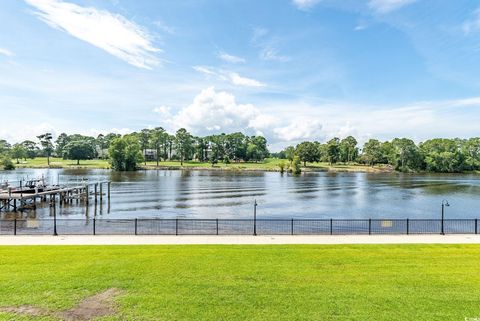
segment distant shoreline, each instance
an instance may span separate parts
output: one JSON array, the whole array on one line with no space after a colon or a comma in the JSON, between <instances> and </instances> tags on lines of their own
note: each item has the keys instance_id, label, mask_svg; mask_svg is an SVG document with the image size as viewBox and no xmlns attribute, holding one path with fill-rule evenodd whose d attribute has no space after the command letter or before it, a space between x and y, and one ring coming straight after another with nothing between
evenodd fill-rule
<instances>
[{"instance_id":1,"label":"distant shoreline","mask_svg":"<svg viewBox=\"0 0 480 321\"><path fill-rule=\"evenodd\" d=\"M182 167L179 161L161 161L157 167L155 162L147 162L147 165L139 164L138 170L184 170L207 171L244 172L280 172L279 164L283 161L288 164L287 160L270 158L258 163L250 162L246 163L242 162L238 163L233 162L229 164L219 163L212 167L210 163L186 161ZM21 164L15 164L17 169L27 168L38 169L107 169L111 170L111 166L107 160L89 160L81 161L79 166L75 161L56 158L52 158L50 166L48 166L46 158L42 157L19 162ZM342 173L348 172L353 173L401 173L390 166L382 165L373 167L368 165L358 164L347 164L339 163L331 165L327 163L307 163L306 167L301 166L302 172L319 172ZM480 174L479 172L444 173L430 172L411 172L411 174ZM289 173L286 169L284 173Z\"/></svg>"},{"instance_id":2,"label":"distant shoreline","mask_svg":"<svg viewBox=\"0 0 480 321\"><path fill-rule=\"evenodd\" d=\"M157 167L156 162L147 162L147 165L141 164L138 165L138 170L186 170L231 171L246 172L250 171L259 172L281 172L279 165L282 161L288 164L287 160L269 158L262 162L255 163L251 162L246 163L244 162L237 163L233 162L228 164L218 163L213 166L209 163L201 162L184 162L183 166L177 161L161 161ZM107 160L82 160L78 166L75 161L56 158L51 158L50 166L48 166L46 158L41 158L29 159L20 163L15 165L17 169L27 168L38 169L112 169ZM308 163L306 167L302 167L302 172L352 172L375 173L393 173L397 171L388 166L378 166L372 167L367 165L353 164L337 164L331 165L327 163Z\"/></svg>"}]
</instances>

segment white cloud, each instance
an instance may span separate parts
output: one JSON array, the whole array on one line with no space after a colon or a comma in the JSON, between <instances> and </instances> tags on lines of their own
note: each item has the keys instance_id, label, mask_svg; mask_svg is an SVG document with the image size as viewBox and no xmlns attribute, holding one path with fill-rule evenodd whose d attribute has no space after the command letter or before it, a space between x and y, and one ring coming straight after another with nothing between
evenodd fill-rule
<instances>
[{"instance_id":1,"label":"white cloud","mask_svg":"<svg viewBox=\"0 0 480 321\"><path fill-rule=\"evenodd\" d=\"M302 10L306 10L314 6L321 1L319 0L293 0L292 2L298 9Z\"/></svg>"},{"instance_id":2,"label":"white cloud","mask_svg":"<svg viewBox=\"0 0 480 321\"><path fill-rule=\"evenodd\" d=\"M135 131L129 128L112 128L110 129L89 129L91 130L84 132L80 133L84 135L96 137L101 134L106 135L110 133L118 134L123 136L124 135L129 134L134 132ZM70 134L72 133L67 133Z\"/></svg>"},{"instance_id":3,"label":"white cloud","mask_svg":"<svg viewBox=\"0 0 480 321\"><path fill-rule=\"evenodd\" d=\"M277 48L279 40L279 37L269 37L269 31L264 28L255 28L253 32L252 40L251 41L253 46L259 48L259 55L260 59L268 61L272 61L285 62L290 60L290 57L280 54Z\"/></svg>"},{"instance_id":4,"label":"white cloud","mask_svg":"<svg viewBox=\"0 0 480 321\"><path fill-rule=\"evenodd\" d=\"M218 57L224 61L231 63L245 63L246 61L244 58L232 55L229 54L224 52L220 52L218 55Z\"/></svg>"},{"instance_id":5,"label":"white cloud","mask_svg":"<svg viewBox=\"0 0 480 321\"><path fill-rule=\"evenodd\" d=\"M13 56L14 54L10 51L4 48L0 48L0 55L3 55L9 57Z\"/></svg>"},{"instance_id":6,"label":"white cloud","mask_svg":"<svg viewBox=\"0 0 480 321\"><path fill-rule=\"evenodd\" d=\"M40 19L52 27L60 30L102 49L134 66L141 68L150 69L154 66L159 65L160 61L153 53L161 51L152 44L151 38L147 32L139 26L118 14L113 14L107 11L97 9L90 7L84 7L71 3L65 2L58 0L24 0L29 4L37 9L35 13Z\"/></svg>"},{"instance_id":7,"label":"white cloud","mask_svg":"<svg viewBox=\"0 0 480 321\"><path fill-rule=\"evenodd\" d=\"M473 18L464 22L462 28L465 35L468 35L475 32L479 32L480 30L480 8L476 10L475 10L473 14Z\"/></svg>"},{"instance_id":8,"label":"white cloud","mask_svg":"<svg viewBox=\"0 0 480 321\"><path fill-rule=\"evenodd\" d=\"M289 142L308 139L315 140L324 136L321 132L322 126L319 121L305 118L307 117L293 117L286 119L280 119L262 111L252 104L238 104L233 94L223 91L216 91L214 87L210 87L201 91L194 99L190 105L182 109L174 115L170 114L169 109L159 108L155 108L154 111L162 115L161 124L167 123L171 131L183 127L190 131L196 135L207 135L221 133L229 133L239 131L249 135L262 135L266 137L270 143ZM166 117L167 114L170 118Z\"/></svg>"},{"instance_id":9,"label":"white cloud","mask_svg":"<svg viewBox=\"0 0 480 321\"><path fill-rule=\"evenodd\" d=\"M153 23L159 28L159 29L169 34L173 34L172 35L176 33L175 28L171 27L161 20L158 20Z\"/></svg>"},{"instance_id":10,"label":"white cloud","mask_svg":"<svg viewBox=\"0 0 480 321\"><path fill-rule=\"evenodd\" d=\"M241 86L252 87L262 87L266 86L265 84L257 80L240 76L239 74L232 72L228 74L229 78L231 82L235 85Z\"/></svg>"},{"instance_id":11,"label":"white cloud","mask_svg":"<svg viewBox=\"0 0 480 321\"><path fill-rule=\"evenodd\" d=\"M156 107L152 110L156 113L163 115L170 115L170 107L164 106L158 106L160 107Z\"/></svg>"},{"instance_id":12,"label":"white cloud","mask_svg":"<svg viewBox=\"0 0 480 321\"><path fill-rule=\"evenodd\" d=\"M358 22L356 26L355 25L354 31L359 31L364 30L368 28L368 23L365 21L362 20L358 21Z\"/></svg>"},{"instance_id":13,"label":"white cloud","mask_svg":"<svg viewBox=\"0 0 480 321\"><path fill-rule=\"evenodd\" d=\"M376 12L380 14L386 14L399 9L403 7L413 3L417 1L418 0L370 0L368 4L369 7Z\"/></svg>"},{"instance_id":14,"label":"white cloud","mask_svg":"<svg viewBox=\"0 0 480 321\"><path fill-rule=\"evenodd\" d=\"M233 95L223 91L218 92L212 87L203 90L194 98L193 103L181 110L178 114L173 117L173 123L176 128L184 127L198 135L207 135L213 133L244 131L256 132L256 128L254 127L255 121L261 114L259 110L250 104L238 104Z\"/></svg>"},{"instance_id":15,"label":"white cloud","mask_svg":"<svg viewBox=\"0 0 480 321\"><path fill-rule=\"evenodd\" d=\"M0 127L0 139L5 139L11 143L17 143L26 140L31 140L37 142L37 136L48 132L51 133L54 138L56 138L57 134L55 127L51 124L47 122L36 123L34 122L23 123L23 126L14 126L10 128L6 128L3 126Z\"/></svg>"},{"instance_id":16,"label":"white cloud","mask_svg":"<svg viewBox=\"0 0 480 321\"><path fill-rule=\"evenodd\" d=\"M324 135L322 131L322 125L320 121L315 119L305 118L301 117L294 120L288 125L283 127L275 128L273 133L277 134L279 139L283 141L289 141L312 140L316 140L320 139Z\"/></svg>"},{"instance_id":17,"label":"white cloud","mask_svg":"<svg viewBox=\"0 0 480 321\"><path fill-rule=\"evenodd\" d=\"M205 66L194 66L192 67L195 71L208 75L216 75L218 74L209 67Z\"/></svg>"},{"instance_id":18,"label":"white cloud","mask_svg":"<svg viewBox=\"0 0 480 321\"><path fill-rule=\"evenodd\" d=\"M215 70L214 68L206 66L193 66L192 68L198 72L202 73L208 76L215 76L219 79L223 81L227 81L236 86L249 87L264 87L267 85L255 79L240 76L238 73L224 70Z\"/></svg>"}]
</instances>

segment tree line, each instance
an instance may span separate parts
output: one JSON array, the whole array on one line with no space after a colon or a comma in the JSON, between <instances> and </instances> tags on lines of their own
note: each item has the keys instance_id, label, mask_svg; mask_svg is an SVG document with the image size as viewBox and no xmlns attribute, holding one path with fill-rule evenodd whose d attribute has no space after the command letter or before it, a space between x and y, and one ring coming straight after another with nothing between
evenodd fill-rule
<instances>
[{"instance_id":1,"label":"tree line","mask_svg":"<svg viewBox=\"0 0 480 321\"><path fill-rule=\"evenodd\" d=\"M480 170L480 138L461 139L457 138L452 139L438 138L432 139L416 144L413 140L406 138L396 138L390 141L382 142L376 139L369 139L360 150L356 138L349 136L343 139L334 138L322 144L317 141L312 142L306 141L294 146L290 146L275 155L279 158L288 159L291 163L296 155L305 167L308 162L327 162L331 164L340 163L358 163L372 166L377 165L386 165L403 172L418 172L422 171L433 172L443 172L450 173Z\"/></svg>"},{"instance_id":2,"label":"tree line","mask_svg":"<svg viewBox=\"0 0 480 321\"><path fill-rule=\"evenodd\" d=\"M298 172L301 164L320 162L371 165L385 165L404 172L460 172L480 170L480 138L462 139L458 138L452 139L437 138L416 144L413 140L406 138L396 138L390 141L369 140L360 147L356 138L351 135L343 139L334 138L322 143L315 141L305 141L293 146L289 146L280 152L270 154L267 147L267 140L261 136L247 136L240 132L205 136L194 136L182 127L172 135L160 127L147 129L122 136L114 133L93 137L76 134L70 135L62 133L54 140L51 133L40 134L36 140L28 140L12 145L4 140L0 140L0 161L3 168L13 168L21 159L34 158L40 156L46 157L49 165L51 156L74 160L79 164L81 160L94 159L109 159L114 169L121 170L134 170L141 162L155 161L158 167L162 161L176 160L181 163L193 160L215 164L219 162L259 162L270 156L290 161L290 167Z\"/></svg>"},{"instance_id":3,"label":"tree line","mask_svg":"<svg viewBox=\"0 0 480 321\"><path fill-rule=\"evenodd\" d=\"M4 140L0 140L0 153L4 168L15 168L12 158L18 164L21 159L33 158L41 156L47 158L47 164L50 165L50 157L54 156L74 160L79 164L81 160L96 159L109 159L114 169L121 170L135 170L140 162L155 161L158 167L162 161L179 160L182 166L185 161L196 160L202 162L209 162L213 165L219 162L229 163L234 162L257 162L262 161L270 155L267 146L267 140L261 136L248 136L239 132L228 134L211 135L201 137L193 135L183 128L177 130L175 134L170 134L161 127L152 129L146 129L122 136L118 134L111 133L106 135L101 134L96 137L86 136L77 134L69 135L62 133L54 140L51 133L46 133L38 136L36 141L27 140L13 145Z\"/></svg>"}]
</instances>

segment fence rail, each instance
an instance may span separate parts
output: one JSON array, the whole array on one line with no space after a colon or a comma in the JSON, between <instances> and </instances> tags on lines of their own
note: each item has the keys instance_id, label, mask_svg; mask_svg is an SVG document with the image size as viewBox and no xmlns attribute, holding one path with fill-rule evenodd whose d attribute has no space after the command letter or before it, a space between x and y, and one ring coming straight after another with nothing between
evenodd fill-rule
<instances>
[{"instance_id":1,"label":"fence rail","mask_svg":"<svg viewBox=\"0 0 480 321\"><path fill-rule=\"evenodd\" d=\"M331 219L176 219L14 219L12 220L0 220L0 235L352 235L361 234L365 235L382 234L479 234L479 224L478 219Z\"/></svg>"}]
</instances>

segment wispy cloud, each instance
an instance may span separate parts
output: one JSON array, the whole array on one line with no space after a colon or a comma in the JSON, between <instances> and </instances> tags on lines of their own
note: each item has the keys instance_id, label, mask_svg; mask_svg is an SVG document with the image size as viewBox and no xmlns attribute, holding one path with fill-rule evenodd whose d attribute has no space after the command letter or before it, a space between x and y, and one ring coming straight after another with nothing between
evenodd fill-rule
<instances>
[{"instance_id":1,"label":"wispy cloud","mask_svg":"<svg viewBox=\"0 0 480 321\"><path fill-rule=\"evenodd\" d=\"M4 48L0 48L0 55L4 55L5 56L10 57L14 55L12 51L11 53L11 51Z\"/></svg>"},{"instance_id":2,"label":"wispy cloud","mask_svg":"<svg viewBox=\"0 0 480 321\"><path fill-rule=\"evenodd\" d=\"M403 7L413 3L417 1L418 0L370 0L368 4L369 7L377 13L382 14L386 14L399 9Z\"/></svg>"},{"instance_id":3,"label":"wispy cloud","mask_svg":"<svg viewBox=\"0 0 480 321\"><path fill-rule=\"evenodd\" d=\"M278 37L270 37L268 29L262 28L255 28L253 32L252 40L251 41L253 46L260 49L259 56L262 60L271 61L285 62L290 60L290 57L281 54L277 48L279 39Z\"/></svg>"},{"instance_id":4,"label":"wispy cloud","mask_svg":"<svg viewBox=\"0 0 480 321\"><path fill-rule=\"evenodd\" d=\"M292 2L298 9L302 10L306 10L314 6L322 0L293 0Z\"/></svg>"},{"instance_id":5,"label":"wispy cloud","mask_svg":"<svg viewBox=\"0 0 480 321\"><path fill-rule=\"evenodd\" d=\"M158 20L154 22L154 25L158 27L161 30L169 34L175 34L175 28L172 27L168 25L163 21L162 20Z\"/></svg>"},{"instance_id":6,"label":"wispy cloud","mask_svg":"<svg viewBox=\"0 0 480 321\"><path fill-rule=\"evenodd\" d=\"M215 68L206 66L193 66L192 68L197 71L208 76L214 76L223 81L227 81L234 85L238 86L247 87L265 87L266 84L255 79L241 76L238 73L226 70L218 69L217 71Z\"/></svg>"},{"instance_id":7,"label":"wispy cloud","mask_svg":"<svg viewBox=\"0 0 480 321\"><path fill-rule=\"evenodd\" d=\"M262 87L266 86L265 84L257 80L250 78L240 76L239 74L234 72L229 72L228 75L230 80L234 85L250 87Z\"/></svg>"},{"instance_id":8,"label":"wispy cloud","mask_svg":"<svg viewBox=\"0 0 480 321\"><path fill-rule=\"evenodd\" d=\"M71 3L65 2L58 0L24 0L29 4L37 9L35 13L40 19L52 27L60 30L102 49L134 66L141 68L149 69L160 64L160 60L154 55L157 52L162 51L152 44L151 38L145 30L133 22L118 14L113 14L107 11L97 9L90 7L84 7Z\"/></svg>"},{"instance_id":9,"label":"wispy cloud","mask_svg":"<svg viewBox=\"0 0 480 321\"><path fill-rule=\"evenodd\" d=\"M207 75L217 75L217 74L214 70L209 67L205 66L195 66L191 67L196 71Z\"/></svg>"},{"instance_id":10,"label":"wispy cloud","mask_svg":"<svg viewBox=\"0 0 480 321\"><path fill-rule=\"evenodd\" d=\"M364 30L368 28L368 23L367 23L364 21L358 21L358 22L354 29L356 31L360 31Z\"/></svg>"},{"instance_id":11,"label":"wispy cloud","mask_svg":"<svg viewBox=\"0 0 480 321\"><path fill-rule=\"evenodd\" d=\"M245 63L246 61L244 58L228 54L229 53L224 52L220 52L219 54L218 52L218 57L222 60L231 63Z\"/></svg>"},{"instance_id":12,"label":"wispy cloud","mask_svg":"<svg viewBox=\"0 0 480 321\"><path fill-rule=\"evenodd\" d=\"M464 22L462 27L465 35L468 35L475 32L479 32L480 30L480 8L473 12L473 17L470 19Z\"/></svg>"}]
</instances>

